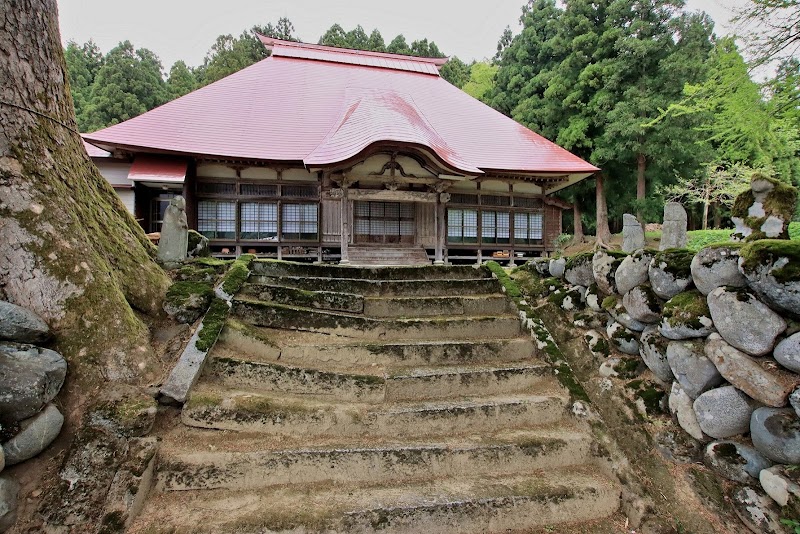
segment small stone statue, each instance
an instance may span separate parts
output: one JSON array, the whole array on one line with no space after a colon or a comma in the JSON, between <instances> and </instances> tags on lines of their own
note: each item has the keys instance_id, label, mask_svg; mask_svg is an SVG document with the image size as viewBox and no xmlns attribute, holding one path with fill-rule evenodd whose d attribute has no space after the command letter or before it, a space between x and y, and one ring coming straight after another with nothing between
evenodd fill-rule
<instances>
[{"instance_id":1,"label":"small stone statue","mask_svg":"<svg viewBox=\"0 0 800 534\"><path fill-rule=\"evenodd\" d=\"M676 202L667 202L664 208L664 216L662 228L662 235L660 243L659 250L665 250L675 248L686 248L688 237L687 231L688 221L687 213L681 204Z\"/></svg>"},{"instance_id":2,"label":"small stone statue","mask_svg":"<svg viewBox=\"0 0 800 534\"><path fill-rule=\"evenodd\" d=\"M188 223L185 211L186 204L185 199L181 196L176 196L170 200L170 204L165 211L161 232L158 250L158 259L164 263L169 263L180 262L187 258L188 240Z\"/></svg>"},{"instance_id":3,"label":"small stone statue","mask_svg":"<svg viewBox=\"0 0 800 534\"><path fill-rule=\"evenodd\" d=\"M645 248L645 235L642 227L636 216L629 214L623 214L623 236L622 251L628 253Z\"/></svg>"}]
</instances>

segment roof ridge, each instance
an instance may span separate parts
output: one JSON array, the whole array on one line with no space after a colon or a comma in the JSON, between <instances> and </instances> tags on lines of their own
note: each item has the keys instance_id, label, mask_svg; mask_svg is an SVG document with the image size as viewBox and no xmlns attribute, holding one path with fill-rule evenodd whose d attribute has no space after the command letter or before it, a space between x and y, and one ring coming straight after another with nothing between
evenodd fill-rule
<instances>
[{"instance_id":1,"label":"roof ridge","mask_svg":"<svg viewBox=\"0 0 800 534\"><path fill-rule=\"evenodd\" d=\"M300 42L301 41L288 41L266 36L256 32L257 37L267 49L272 50L277 46L329 52L341 54L365 56L403 61L429 63L438 66L444 65L449 60L449 56L441 57L423 57L383 52L370 51L323 45Z\"/></svg>"}]
</instances>

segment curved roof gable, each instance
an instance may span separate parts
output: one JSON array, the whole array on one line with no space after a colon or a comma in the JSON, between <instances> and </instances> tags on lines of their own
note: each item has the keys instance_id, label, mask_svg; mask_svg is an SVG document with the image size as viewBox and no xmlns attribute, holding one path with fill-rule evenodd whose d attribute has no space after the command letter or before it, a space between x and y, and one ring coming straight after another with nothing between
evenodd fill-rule
<instances>
[{"instance_id":1,"label":"curved roof gable","mask_svg":"<svg viewBox=\"0 0 800 534\"><path fill-rule=\"evenodd\" d=\"M489 170L494 173L589 174L599 169L473 98L430 71L442 59L416 58L272 41L273 56L133 119L84 136L88 141L104 149L120 148L137 152L168 153L208 157L281 162L295 162L322 167L339 162L371 144L389 141L424 147L460 173L474 175ZM414 70L424 64L426 72Z\"/></svg>"}]
</instances>

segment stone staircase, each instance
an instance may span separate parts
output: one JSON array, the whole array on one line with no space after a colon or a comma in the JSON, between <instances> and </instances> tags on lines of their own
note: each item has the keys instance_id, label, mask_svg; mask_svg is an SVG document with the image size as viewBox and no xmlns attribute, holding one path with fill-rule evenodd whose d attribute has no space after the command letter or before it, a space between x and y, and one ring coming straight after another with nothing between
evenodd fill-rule
<instances>
[{"instance_id":1,"label":"stone staircase","mask_svg":"<svg viewBox=\"0 0 800 534\"><path fill-rule=\"evenodd\" d=\"M420 246L398 245L350 245L348 248L348 254L351 265L358 266L393 266L416 265L429 265L430 261L424 248Z\"/></svg>"},{"instance_id":2,"label":"stone staircase","mask_svg":"<svg viewBox=\"0 0 800 534\"><path fill-rule=\"evenodd\" d=\"M255 262L249 282L234 299L231 316L181 414L181 423L164 431L155 488L132 532L365 532L417 533L524 532L537 527L599 519L617 511L619 486L594 464L589 429L570 415L568 395L555 378L494 279L484 270L470 267L421 267L369 268L316 266L278 262Z\"/></svg>"}]
</instances>

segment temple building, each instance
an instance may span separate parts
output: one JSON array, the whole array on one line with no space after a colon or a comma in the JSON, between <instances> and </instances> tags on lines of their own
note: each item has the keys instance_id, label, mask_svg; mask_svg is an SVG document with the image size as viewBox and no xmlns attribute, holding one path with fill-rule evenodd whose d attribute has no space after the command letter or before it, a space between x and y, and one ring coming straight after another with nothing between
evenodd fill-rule
<instances>
[{"instance_id":1,"label":"temple building","mask_svg":"<svg viewBox=\"0 0 800 534\"><path fill-rule=\"evenodd\" d=\"M215 255L231 255L250 252L266 257L362 263L476 262L488 257L513 260L553 250L553 241L561 232L562 211L570 205L550 195L592 175L597 168L459 90L438 75L445 58L423 58L336 48L260 37L272 56L232 75L128 121L85 135L88 152L147 231L157 231L164 208L175 193L185 195L190 226L208 237Z\"/></svg>"}]
</instances>

